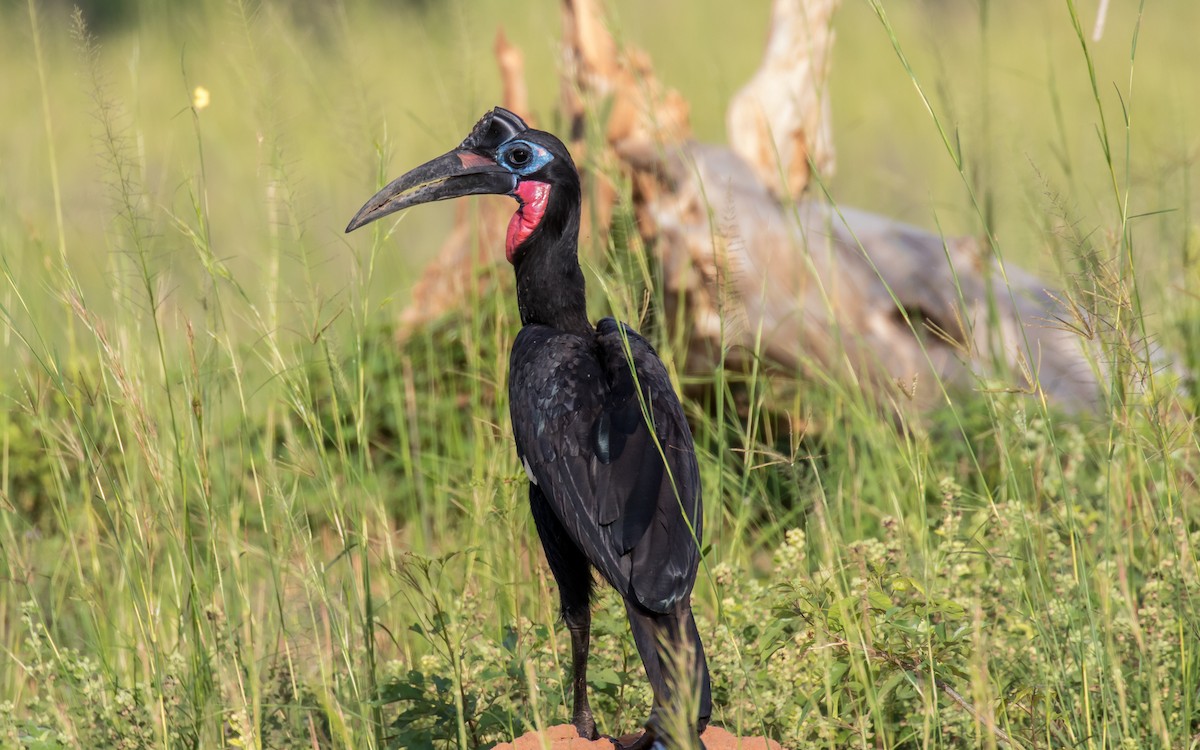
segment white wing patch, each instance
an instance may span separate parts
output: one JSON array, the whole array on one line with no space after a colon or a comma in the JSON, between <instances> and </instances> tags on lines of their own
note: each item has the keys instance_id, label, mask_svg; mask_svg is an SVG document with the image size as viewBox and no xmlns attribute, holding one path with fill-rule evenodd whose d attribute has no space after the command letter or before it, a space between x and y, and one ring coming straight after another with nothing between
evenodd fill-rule
<instances>
[{"instance_id":1,"label":"white wing patch","mask_svg":"<svg viewBox=\"0 0 1200 750\"><path fill-rule=\"evenodd\" d=\"M535 485L538 485L538 481L535 477L527 458L523 456L522 461L526 474L530 482Z\"/></svg>"}]
</instances>

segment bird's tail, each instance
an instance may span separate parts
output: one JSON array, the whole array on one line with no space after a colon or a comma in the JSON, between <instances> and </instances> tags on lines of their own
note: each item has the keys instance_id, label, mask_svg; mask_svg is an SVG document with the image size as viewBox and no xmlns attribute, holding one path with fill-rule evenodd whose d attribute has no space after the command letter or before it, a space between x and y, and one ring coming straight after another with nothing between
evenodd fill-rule
<instances>
[{"instance_id":1,"label":"bird's tail","mask_svg":"<svg viewBox=\"0 0 1200 750\"><path fill-rule=\"evenodd\" d=\"M626 606L633 636L654 693L654 707L647 727L661 737L696 737L707 726L712 710L710 678L703 647L690 606L684 605L672 612L665 614L651 612L627 600Z\"/></svg>"}]
</instances>

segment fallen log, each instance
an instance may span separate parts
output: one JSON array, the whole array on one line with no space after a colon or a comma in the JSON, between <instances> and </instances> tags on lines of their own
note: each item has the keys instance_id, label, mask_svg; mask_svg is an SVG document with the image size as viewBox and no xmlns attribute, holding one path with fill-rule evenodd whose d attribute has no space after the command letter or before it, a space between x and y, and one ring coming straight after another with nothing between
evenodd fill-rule
<instances>
[{"instance_id":1,"label":"fallen log","mask_svg":"<svg viewBox=\"0 0 1200 750\"><path fill-rule=\"evenodd\" d=\"M564 0L568 57L578 97L598 111L615 99L606 139L632 181L640 231L661 267L667 305L685 305L685 311L668 309L662 319L689 321L687 370L708 373L718 361L735 367L761 355L778 369L829 376L872 390L884 403L911 403L924 410L943 402L949 393L986 387L1041 395L1069 411L1093 409L1101 399L1099 376L1081 338L1070 327L1056 323L1073 315L1031 274L1011 266L1003 268L975 238L947 238L864 211L833 205L807 191L814 170L827 178L835 166L826 89L833 38L832 17L839 0L774 0L766 52L757 73L733 98L728 113L731 147L701 144L690 140L685 107L676 93L659 84L645 55L636 51L606 57L594 51L613 49L596 0Z\"/></svg>"},{"instance_id":2,"label":"fallen log","mask_svg":"<svg viewBox=\"0 0 1200 750\"><path fill-rule=\"evenodd\" d=\"M661 271L665 322L686 321L687 331L672 333L687 342L686 372L709 373L719 363L740 369L752 361L766 362L775 370L807 377L833 378L866 392L879 403L928 410L958 393L987 388L1034 394L1068 411L1089 411L1101 404L1103 375L1076 326L1060 324L1077 315L1033 275L1011 265L1001 267L985 243L970 237L949 238L814 196L810 186L814 172L828 179L835 165L827 92L833 14L839 0L774 0L765 56L757 72L732 100L728 112L730 147L691 141L687 101L657 80L649 57L638 49L618 47L608 30L598 0L563 0L562 110L571 124L572 149L579 163L592 166L587 178L594 222L582 235L604 235L619 192L613 178L630 183L638 232ZM511 207L487 203L473 225L462 212L445 247L415 287L413 304L402 315L401 336L441 316L469 283L506 283L494 274L494 249ZM497 45L507 107L527 116L520 57L500 36ZM585 154L587 128L603 134L603 152Z\"/></svg>"},{"instance_id":3,"label":"fallen log","mask_svg":"<svg viewBox=\"0 0 1200 750\"><path fill-rule=\"evenodd\" d=\"M665 189L646 204L656 227L655 252L662 264L668 300L691 307L681 318L690 321L688 370L711 372L723 348L726 366L743 367L760 355L776 367L809 377L833 376L871 390L883 399L927 409L944 402L946 395L985 387L1041 394L1069 412L1096 408L1100 384L1077 334L1053 321L1067 312L1034 276L1011 267L1004 273L973 238L950 239L870 213L810 197L791 204L778 203L747 163L726 148L687 143L670 155L658 173Z\"/></svg>"}]
</instances>

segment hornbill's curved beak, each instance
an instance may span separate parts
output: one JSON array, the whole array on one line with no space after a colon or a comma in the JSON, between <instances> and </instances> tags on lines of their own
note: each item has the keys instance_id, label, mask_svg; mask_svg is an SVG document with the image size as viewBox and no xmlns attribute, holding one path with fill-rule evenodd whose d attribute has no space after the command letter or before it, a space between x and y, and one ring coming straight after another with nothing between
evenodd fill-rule
<instances>
[{"instance_id":1,"label":"hornbill's curved beak","mask_svg":"<svg viewBox=\"0 0 1200 750\"><path fill-rule=\"evenodd\" d=\"M412 170L391 182L365 203L346 227L347 233L389 214L414 205L475 194L509 194L516 188L516 176L489 157L468 149L455 149Z\"/></svg>"}]
</instances>

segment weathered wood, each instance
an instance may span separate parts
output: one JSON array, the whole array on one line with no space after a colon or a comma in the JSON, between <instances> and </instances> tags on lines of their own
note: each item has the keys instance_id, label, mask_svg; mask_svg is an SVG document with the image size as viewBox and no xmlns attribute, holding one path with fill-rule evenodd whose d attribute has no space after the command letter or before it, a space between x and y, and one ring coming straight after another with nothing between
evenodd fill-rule
<instances>
[{"instance_id":1,"label":"weathered wood","mask_svg":"<svg viewBox=\"0 0 1200 750\"><path fill-rule=\"evenodd\" d=\"M1052 321L1066 313L1035 277L1009 266L1006 278L972 238L943 239L935 234L873 214L809 198L793 204L778 203L746 163L726 148L689 144L673 154L663 173L674 178L668 198L658 197L651 206L659 233L654 249L663 262L671 300L690 306L683 319L691 321L689 369L711 371L722 345L727 363L736 366L761 353L770 364L812 376L828 375L872 390L886 400L925 409L944 402L943 382L951 392L987 387L1034 393L1039 387L1053 402L1071 411L1093 408L1099 397L1098 382L1077 336Z\"/></svg>"},{"instance_id":2,"label":"weathered wood","mask_svg":"<svg viewBox=\"0 0 1200 750\"><path fill-rule=\"evenodd\" d=\"M681 112L672 92L659 85L647 60L641 55L634 84L620 67L591 53L579 53L574 83L585 99L615 98L628 103L619 109L628 122L608 130L609 143L633 181L642 232L662 265L666 302L687 308L667 311L664 320L688 320L689 371L710 373L722 350L725 364L737 366L760 353L777 368L838 379L873 391L881 400L927 408L945 400L944 384L950 391L986 387L1043 394L1066 409L1092 408L1100 397L1099 383L1078 337L1052 321L1070 316L1036 278L1010 265L1006 275L972 238L949 239L860 210L834 206L813 197L794 200L807 188L813 165L827 177L834 165L826 87L833 36L830 21L838 0L774 0L770 38L760 68L730 104L728 116L732 148L691 143L677 117L662 118L659 112ZM595 0L564 0L568 18L591 19L565 36L587 50L612 50Z\"/></svg>"},{"instance_id":3,"label":"weathered wood","mask_svg":"<svg viewBox=\"0 0 1200 750\"><path fill-rule=\"evenodd\" d=\"M727 130L731 148L748 163L762 182L782 201L803 194L809 182L811 167L827 177L832 175L835 161L831 124L831 106L827 86L835 34L832 27L833 15L841 0L779 0L772 4L771 24L764 57L756 73L732 98L727 111Z\"/></svg>"},{"instance_id":4,"label":"weathered wood","mask_svg":"<svg viewBox=\"0 0 1200 750\"><path fill-rule=\"evenodd\" d=\"M727 112L732 148L691 142L687 102L657 79L647 54L618 47L607 30L599 0L563 0L562 107L572 125L572 149L580 163L592 166L586 177L598 222L583 235L605 231L617 193L607 176L623 175L632 183L639 232L661 265L666 321L686 321L687 370L705 374L720 362L735 368L756 360L783 371L839 381L866 390L883 403L927 409L945 401L946 394L985 387L1040 394L1067 410L1094 409L1101 397L1101 385L1079 336L1053 321L1071 317L1036 277L1010 265L1004 274L981 243L971 238L947 238L879 216L804 196L813 168L828 177L835 165L826 88L833 37L830 22L838 0L774 0L768 45L760 68L734 98ZM469 225L463 212L444 248L414 290L414 302L404 314L402 335L456 307L481 268L492 268L510 206L486 203L480 221ZM527 116L520 58L500 37L496 43L507 107ZM602 131L606 149L585 155L584 129Z\"/></svg>"}]
</instances>

